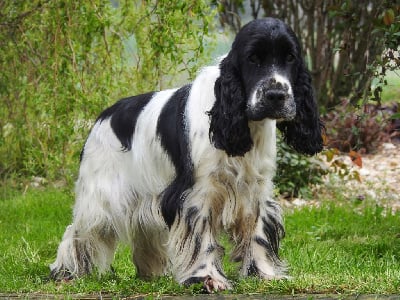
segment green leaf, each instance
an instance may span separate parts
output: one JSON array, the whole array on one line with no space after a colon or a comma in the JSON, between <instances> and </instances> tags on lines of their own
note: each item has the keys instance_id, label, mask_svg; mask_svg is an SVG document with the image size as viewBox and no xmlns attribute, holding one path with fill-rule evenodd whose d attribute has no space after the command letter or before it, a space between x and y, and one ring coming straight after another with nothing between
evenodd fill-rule
<instances>
[{"instance_id":1,"label":"green leaf","mask_svg":"<svg viewBox=\"0 0 400 300\"><path fill-rule=\"evenodd\" d=\"M396 113L392 115L391 118L392 119L400 119L400 113Z\"/></svg>"}]
</instances>

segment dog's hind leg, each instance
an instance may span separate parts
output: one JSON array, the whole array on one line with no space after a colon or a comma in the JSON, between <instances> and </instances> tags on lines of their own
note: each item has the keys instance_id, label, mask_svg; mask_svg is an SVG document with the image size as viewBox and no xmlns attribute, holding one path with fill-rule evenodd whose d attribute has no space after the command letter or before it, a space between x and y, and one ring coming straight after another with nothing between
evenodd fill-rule
<instances>
[{"instance_id":1,"label":"dog's hind leg","mask_svg":"<svg viewBox=\"0 0 400 300\"><path fill-rule=\"evenodd\" d=\"M154 230L151 232L141 230L135 234L134 244L132 248L132 259L136 267L138 277L145 279L149 279L166 274L167 270L168 260L166 246L168 235L168 231L159 231Z\"/></svg>"},{"instance_id":2,"label":"dog's hind leg","mask_svg":"<svg viewBox=\"0 0 400 300\"><path fill-rule=\"evenodd\" d=\"M117 241L121 239L129 240L132 229L129 224L132 212L137 206L137 199L131 178L130 157L131 153L127 151L121 151L121 144L110 125L110 117L104 120L96 122L87 140L82 153L79 173L79 177L76 183L76 197L73 215L73 222L67 229L58 250L56 261L51 266L51 277L58 279L80 276L91 272L96 268L101 274L109 270L116 249Z\"/></svg>"},{"instance_id":3,"label":"dog's hind leg","mask_svg":"<svg viewBox=\"0 0 400 300\"><path fill-rule=\"evenodd\" d=\"M95 267L101 274L108 270L113 259L116 246L116 238L114 233L111 228L99 228L83 229L82 227L76 228L75 222L67 227L58 249L56 261L50 265L51 273L51 277L55 280L67 280L87 274L91 273Z\"/></svg>"},{"instance_id":4,"label":"dog's hind leg","mask_svg":"<svg viewBox=\"0 0 400 300\"><path fill-rule=\"evenodd\" d=\"M168 263L167 249L166 247L168 240L169 233L168 228L163 219L160 213L158 197L154 197L153 199L144 199L142 200L135 216L133 217L134 221L134 238L132 242L132 258L133 262L136 267L138 277L145 279L149 279L166 274Z\"/></svg>"},{"instance_id":5,"label":"dog's hind leg","mask_svg":"<svg viewBox=\"0 0 400 300\"><path fill-rule=\"evenodd\" d=\"M56 280L72 279L92 272L96 268L100 274L109 270L116 248L117 240L117 236L110 214L106 199L106 194L96 187L90 186L84 179L80 178L77 183L77 193L74 211L73 223L67 227L62 240L59 246L56 259L54 263L50 265L51 277Z\"/></svg>"}]
</instances>

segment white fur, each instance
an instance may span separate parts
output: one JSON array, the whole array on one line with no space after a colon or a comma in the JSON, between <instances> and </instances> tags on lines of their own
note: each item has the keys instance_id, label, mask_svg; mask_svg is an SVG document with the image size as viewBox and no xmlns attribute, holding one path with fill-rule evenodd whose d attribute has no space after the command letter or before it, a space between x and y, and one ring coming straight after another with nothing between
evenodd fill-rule
<instances>
[{"instance_id":1,"label":"white fur","mask_svg":"<svg viewBox=\"0 0 400 300\"><path fill-rule=\"evenodd\" d=\"M120 142L113 132L109 118L96 123L87 140L76 186L76 199L72 224L68 226L58 250L57 259L50 267L56 279L65 276L62 270L67 270L73 276L78 276L91 272L94 266L102 273L109 269L118 240L132 245L133 260L140 276L147 277L161 275L170 270L179 283L191 277L211 277L211 285L220 289L230 288L230 284L222 273L221 258L224 252L217 239L217 232L223 229L229 232L236 245L232 254L242 260L241 275L246 276L251 265L255 261L262 277L273 278L283 276L283 267L273 259L269 259L264 248L255 242L255 236L264 236L262 218L275 217L281 225L280 208L273 202L272 195L276 156L275 121L267 119L249 124L254 144L253 148L242 157L228 157L224 151L216 149L211 143L209 137L209 117L207 113L215 103L214 84L219 75L219 68L215 66L204 68L193 83L185 112L186 131L189 137L190 152L193 163L195 184L187 193L182 210L169 230L160 212L160 195L176 175L174 167L168 155L164 150L156 133L157 121L162 109L176 90L157 92L138 117L130 151L122 151ZM195 211L192 228L189 232L184 218ZM285 82L283 78L277 76L281 81Z\"/></svg>"},{"instance_id":2,"label":"white fur","mask_svg":"<svg viewBox=\"0 0 400 300\"><path fill-rule=\"evenodd\" d=\"M286 86L288 87L288 91L286 92L290 95L293 95L293 93L291 85L289 81L286 77L281 75L281 74L275 72L273 75L273 77L276 81L276 82L280 83L284 86Z\"/></svg>"}]
</instances>

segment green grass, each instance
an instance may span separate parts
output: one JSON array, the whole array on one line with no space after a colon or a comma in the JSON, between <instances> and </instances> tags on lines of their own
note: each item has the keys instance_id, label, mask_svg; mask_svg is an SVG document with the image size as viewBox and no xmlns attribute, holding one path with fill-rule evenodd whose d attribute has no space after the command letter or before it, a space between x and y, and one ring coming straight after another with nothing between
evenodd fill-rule
<instances>
[{"instance_id":1,"label":"green grass","mask_svg":"<svg viewBox=\"0 0 400 300\"><path fill-rule=\"evenodd\" d=\"M394 72L389 72L385 78L387 82L387 85L383 87L382 95L381 95L383 104L384 103L393 102L400 102L400 72L399 69L396 73Z\"/></svg>"},{"instance_id":2,"label":"green grass","mask_svg":"<svg viewBox=\"0 0 400 300\"><path fill-rule=\"evenodd\" d=\"M321 208L306 208L286 212L286 225L287 235L282 245L281 256L289 263L292 280L274 281L267 282L252 278L243 280L238 278L235 271L236 266L226 260L225 269L228 275L235 283L234 293L268 293L281 294L304 293L376 293L387 294L400 293L400 215L391 213L378 206L365 203L357 204L340 200L337 204L327 201ZM48 266L54 260L57 247L66 225L70 222L73 197L70 192L52 189L40 190L29 190L24 194L17 192L2 193L0 201L0 293L52 293L65 295L102 293L122 296L133 295L191 294L200 292L200 286L185 288L180 286L169 276L146 282L136 278L134 268L130 261L129 249L125 246L119 246L113 266L116 272L102 277L93 275L68 283L55 283L48 280L49 271Z\"/></svg>"}]
</instances>

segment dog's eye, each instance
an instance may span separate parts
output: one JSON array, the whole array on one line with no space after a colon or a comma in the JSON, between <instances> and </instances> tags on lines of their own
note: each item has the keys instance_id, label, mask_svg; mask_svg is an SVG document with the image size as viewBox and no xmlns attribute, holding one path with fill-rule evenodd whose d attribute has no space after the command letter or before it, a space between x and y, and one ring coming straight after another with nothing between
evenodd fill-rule
<instances>
[{"instance_id":1,"label":"dog's eye","mask_svg":"<svg viewBox=\"0 0 400 300\"><path fill-rule=\"evenodd\" d=\"M295 61L295 56L291 54L288 54L286 57L286 62L291 63Z\"/></svg>"},{"instance_id":2,"label":"dog's eye","mask_svg":"<svg viewBox=\"0 0 400 300\"><path fill-rule=\"evenodd\" d=\"M251 63L256 65L259 66L261 65L261 61L259 57L255 54L253 54L248 57L248 58Z\"/></svg>"}]
</instances>

